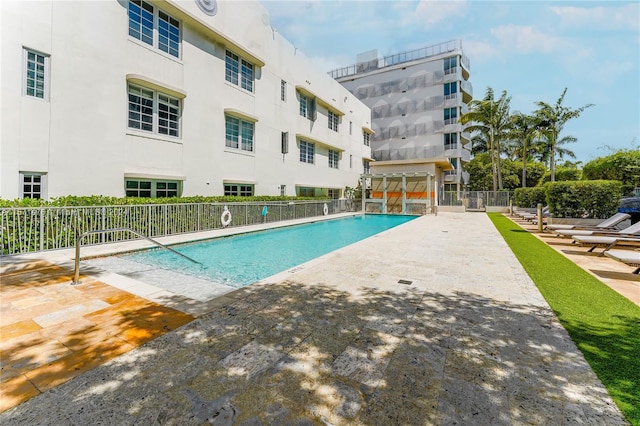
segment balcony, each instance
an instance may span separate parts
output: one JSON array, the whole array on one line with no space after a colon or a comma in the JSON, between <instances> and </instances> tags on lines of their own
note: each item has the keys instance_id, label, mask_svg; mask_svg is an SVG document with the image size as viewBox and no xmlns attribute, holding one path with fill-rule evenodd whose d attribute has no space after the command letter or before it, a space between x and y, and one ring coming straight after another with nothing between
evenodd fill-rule
<instances>
[{"instance_id":1,"label":"balcony","mask_svg":"<svg viewBox=\"0 0 640 426\"><path fill-rule=\"evenodd\" d=\"M468 103L472 100L473 96L473 88L471 83L467 81L463 80L460 82L460 86L462 93L462 97L464 104Z\"/></svg>"}]
</instances>

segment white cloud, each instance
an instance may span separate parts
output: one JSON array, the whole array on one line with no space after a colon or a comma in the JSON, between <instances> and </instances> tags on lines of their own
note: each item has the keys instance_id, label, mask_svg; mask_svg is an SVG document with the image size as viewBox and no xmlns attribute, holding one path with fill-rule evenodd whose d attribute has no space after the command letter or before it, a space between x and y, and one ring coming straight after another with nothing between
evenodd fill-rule
<instances>
[{"instance_id":1,"label":"white cloud","mask_svg":"<svg viewBox=\"0 0 640 426\"><path fill-rule=\"evenodd\" d=\"M530 26L520 26L509 24L490 29L491 34L499 40L503 47L516 51L522 54L537 52L549 53L561 47L565 44L561 39L541 32Z\"/></svg>"},{"instance_id":2,"label":"white cloud","mask_svg":"<svg viewBox=\"0 0 640 426\"><path fill-rule=\"evenodd\" d=\"M611 29L616 30L625 29L638 30L640 26L640 4L636 3L632 3L624 6L616 7L602 7L584 8L571 6L559 7L551 7L551 10L561 18L562 24L573 27L577 27L601 29Z\"/></svg>"},{"instance_id":3,"label":"white cloud","mask_svg":"<svg viewBox=\"0 0 640 426\"><path fill-rule=\"evenodd\" d=\"M487 42L467 39L463 39L463 50L469 57L472 63L471 66L476 62L486 62L501 56L501 51L498 47Z\"/></svg>"},{"instance_id":4,"label":"white cloud","mask_svg":"<svg viewBox=\"0 0 640 426\"><path fill-rule=\"evenodd\" d=\"M464 15L465 15L469 7L469 2L465 0L435 1L430 0L420 0L410 19L415 22L419 22L423 23L425 28L433 26L435 24L445 21L450 17L454 17L458 20Z\"/></svg>"}]
</instances>

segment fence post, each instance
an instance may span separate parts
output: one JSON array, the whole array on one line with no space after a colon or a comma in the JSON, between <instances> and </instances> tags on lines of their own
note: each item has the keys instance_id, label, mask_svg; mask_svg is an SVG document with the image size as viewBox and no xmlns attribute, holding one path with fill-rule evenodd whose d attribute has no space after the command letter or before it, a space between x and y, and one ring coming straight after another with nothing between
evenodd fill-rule
<instances>
[{"instance_id":1,"label":"fence post","mask_svg":"<svg viewBox=\"0 0 640 426\"><path fill-rule=\"evenodd\" d=\"M79 271L80 249L80 232L76 223L75 232L75 252L74 273L74 277L72 285L79 284Z\"/></svg>"},{"instance_id":2,"label":"fence post","mask_svg":"<svg viewBox=\"0 0 640 426\"><path fill-rule=\"evenodd\" d=\"M43 251L44 249L44 237L45 233L44 226L44 215L45 211L43 207L39 209L40 213L40 233L39 237L40 241L39 242L40 250Z\"/></svg>"}]
</instances>

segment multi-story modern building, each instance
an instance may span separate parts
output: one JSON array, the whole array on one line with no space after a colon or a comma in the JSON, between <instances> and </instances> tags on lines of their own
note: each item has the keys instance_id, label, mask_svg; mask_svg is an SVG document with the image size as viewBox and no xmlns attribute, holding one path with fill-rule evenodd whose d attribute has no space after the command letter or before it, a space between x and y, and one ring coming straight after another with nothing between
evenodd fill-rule
<instances>
[{"instance_id":1,"label":"multi-story modern building","mask_svg":"<svg viewBox=\"0 0 640 426\"><path fill-rule=\"evenodd\" d=\"M372 154L365 136L371 133L370 109L332 78L312 64L270 26L267 10L255 1L167 0L51 1L0 1L1 25L1 55L0 198L10 199L20 197L48 198L69 195L141 196L146 197L194 195L292 195L340 197L345 186L355 187Z\"/></svg>"},{"instance_id":2,"label":"multi-story modern building","mask_svg":"<svg viewBox=\"0 0 640 426\"><path fill-rule=\"evenodd\" d=\"M469 62L462 50L462 45L459 39L378 59L376 50L358 55L357 64L334 70L329 74L372 109L372 135L370 141L373 156L372 171L378 173L426 172L432 174L438 181L439 190L459 191L469 175L461 168L470 158L470 137L457 119L468 110L467 105L472 100L472 87L469 81Z\"/></svg>"}]
</instances>

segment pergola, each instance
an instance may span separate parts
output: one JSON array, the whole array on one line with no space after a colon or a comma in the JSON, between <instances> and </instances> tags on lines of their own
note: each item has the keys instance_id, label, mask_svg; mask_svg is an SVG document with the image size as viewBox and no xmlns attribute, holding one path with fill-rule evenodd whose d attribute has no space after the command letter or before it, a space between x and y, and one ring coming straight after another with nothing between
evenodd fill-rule
<instances>
[{"instance_id":1,"label":"pergola","mask_svg":"<svg viewBox=\"0 0 640 426\"><path fill-rule=\"evenodd\" d=\"M412 206L424 206L424 213L432 211L437 204L436 182L433 175L427 172L409 172L407 173L397 173L365 174L361 175L361 187L363 188L362 209L366 213L366 203L377 204L381 213L395 213L408 214ZM368 199L366 191L368 179L372 185L370 185L371 190Z\"/></svg>"}]
</instances>

